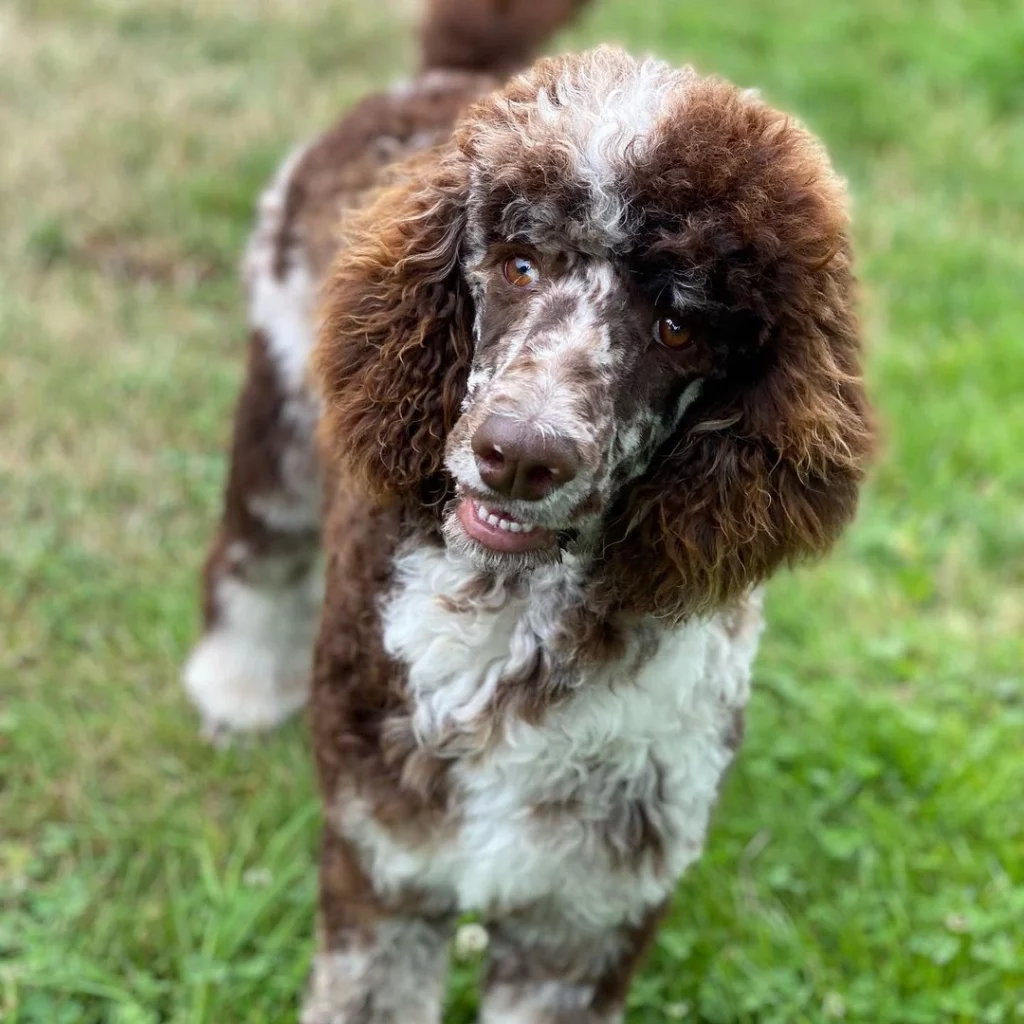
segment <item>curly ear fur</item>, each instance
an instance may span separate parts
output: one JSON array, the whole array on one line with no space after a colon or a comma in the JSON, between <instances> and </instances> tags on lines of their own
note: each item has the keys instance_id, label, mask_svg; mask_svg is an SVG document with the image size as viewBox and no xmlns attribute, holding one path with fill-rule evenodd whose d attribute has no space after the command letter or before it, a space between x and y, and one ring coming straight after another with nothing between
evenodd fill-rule
<instances>
[{"instance_id":1,"label":"curly ear fur","mask_svg":"<svg viewBox=\"0 0 1024 1024\"><path fill-rule=\"evenodd\" d=\"M464 228L467 169L461 155L451 146L416 160L403 168L402 183L387 189L353 224L323 292L321 325L312 368L324 404L320 441L328 464L344 468L374 497L407 496L433 502L444 491L440 477L446 437L459 414L472 353L473 304L459 267L459 251Z\"/></svg>"},{"instance_id":2,"label":"curly ear fur","mask_svg":"<svg viewBox=\"0 0 1024 1024\"><path fill-rule=\"evenodd\" d=\"M674 240L676 248L713 245L716 230L721 239L747 238L748 244L730 260L729 303L758 324L751 342L756 367L738 381L711 382L677 434L642 480L629 490L611 516L604 553L607 599L622 608L678 619L719 607L768 577L779 565L826 551L855 512L859 490L873 446L873 426L860 372L860 344L851 256L845 234L844 198L837 179L822 176L817 148L809 152L792 125L784 125L775 140L788 139L792 157L812 165L808 173L784 175L792 183L770 202L770 245L757 236L761 226L749 220L738 228L735 217L748 216L753 203L732 202L733 219L711 210L712 222Z\"/></svg>"},{"instance_id":3,"label":"curly ear fur","mask_svg":"<svg viewBox=\"0 0 1024 1024\"><path fill-rule=\"evenodd\" d=\"M735 399L712 400L701 423L691 428L630 493L610 525L605 553L611 593L620 606L676 619L717 608L769 576L780 564L827 551L854 513L872 442L870 416L855 360L855 316L835 288L832 305L787 328L793 333L781 343L795 352L788 357L779 356L767 375Z\"/></svg>"},{"instance_id":4,"label":"curly ear fur","mask_svg":"<svg viewBox=\"0 0 1024 1024\"><path fill-rule=\"evenodd\" d=\"M611 590L620 605L676 619L717 608L768 577L780 564L827 551L854 513L871 438L861 386L843 373L832 377L832 393L823 390L817 399L801 390L810 384L806 377L781 371L750 392L741 411L722 409L663 458L645 480L632 489L609 530L605 557L612 576Z\"/></svg>"}]
</instances>

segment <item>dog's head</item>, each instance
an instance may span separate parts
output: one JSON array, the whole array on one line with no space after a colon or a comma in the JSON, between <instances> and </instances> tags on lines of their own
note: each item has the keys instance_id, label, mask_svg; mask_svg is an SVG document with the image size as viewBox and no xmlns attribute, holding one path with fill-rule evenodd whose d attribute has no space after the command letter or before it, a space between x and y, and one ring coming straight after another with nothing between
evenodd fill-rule
<instances>
[{"instance_id":1,"label":"dog's head","mask_svg":"<svg viewBox=\"0 0 1024 1024\"><path fill-rule=\"evenodd\" d=\"M588 552L617 604L676 617L727 600L792 556L825 550L853 512L872 433L862 387L844 192L819 143L800 125L730 84L602 48L589 54L545 60L466 112L451 143L407 167L408 181L381 196L341 255L328 288L317 361L328 446L375 493L446 503L445 540L488 567L518 572L555 558L566 548Z\"/></svg>"}]
</instances>

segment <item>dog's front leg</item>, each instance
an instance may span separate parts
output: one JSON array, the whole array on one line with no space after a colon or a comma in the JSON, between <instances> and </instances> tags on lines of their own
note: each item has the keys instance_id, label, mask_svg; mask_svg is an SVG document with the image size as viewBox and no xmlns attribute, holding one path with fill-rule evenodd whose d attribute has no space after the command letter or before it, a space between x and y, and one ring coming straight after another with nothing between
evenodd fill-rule
<instances>
[{"instance_id":1,"label":"dog's front leg","mask_svg":"<svg viewBox=\"0 0 1024 1024\"><path fill-rule=\"evenodd\" d=\"M453 923L449 916L419 913L413 900L404 908L400 902L383 900L377 895L347 842L326 829L323 840L320 873L319 949L315 957L311 983L301 1017L302 1024L440 1024L445 984L448 945Z\"/></svg>"},{"instance_id":2,"label":"dog's front leg","mask_svg":"<svg viewBox=\"0 0 1024 1024\"><path fill-rule=\"evenodd\" d=\"M647 909L636 923L589 932L545 913L524 915L492 925L489 961L483 984L481 1024L621 1024L629 985L654 935L665 910L664 905Z\"/></svg>"}]
</instances>

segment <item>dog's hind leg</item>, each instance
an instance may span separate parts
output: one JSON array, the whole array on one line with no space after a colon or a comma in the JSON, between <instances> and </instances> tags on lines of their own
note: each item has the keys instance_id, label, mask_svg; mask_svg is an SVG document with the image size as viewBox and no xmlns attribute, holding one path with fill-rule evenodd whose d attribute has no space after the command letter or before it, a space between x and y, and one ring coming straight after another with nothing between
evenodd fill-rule
<instances>
[{"instance_id":1,"label":"dog's hind leg","mask_svg":"<svg viewBox=\"0 0 1024 1024\"><path fill-rule=\"evenodd\" d=\"M314 283L299 240L289 225L289 196L298 156L287 162L261 199L257 225L245 260L251 330L246 377L235 415L231 460L220 524L204 568L204 632L185 665L182 682L209 730L258 730L273 727L303 705L308 695L313 644L318 621L322 587L320 559L321 484L314 439L318 408L305 379L313 337Z\"/></svg>"}]
</instances>

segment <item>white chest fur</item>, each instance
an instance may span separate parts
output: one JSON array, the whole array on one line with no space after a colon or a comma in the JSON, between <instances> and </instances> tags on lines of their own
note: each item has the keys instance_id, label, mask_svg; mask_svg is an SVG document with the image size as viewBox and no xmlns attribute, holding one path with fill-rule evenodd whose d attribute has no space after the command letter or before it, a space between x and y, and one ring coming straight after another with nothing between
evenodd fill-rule
<instances>
[{"instance_id":1,"label":"white chest fur","mask_svg":"<svg viewBox=\"0 0 1024 1024\"><path fill-rule=\"evenodd\" d=\"M576 592L571 565L538 570L524 593L513 597L501 590L453 610L451 601L470 578L470 568L443 550L416 546L401 554L396 565L398 585L382 611L387 652L407 665L417 736L428 747L456 734L464 741L450 773L458 823L446 837L414 846L398 842L356 804L344 813L346 829L372 859L377 884L398 888L410 884L440 891L463 909L501 910L553 899L581 924L599 928L631 917L664 898L684 868L699 855L721 777L730 760L734 720L748 699L750 666L757 644L761 615L748 615L739 630L721 615L660 632L655 650L641 658L635 649L576 678L572 695L553 706L536 726L513 716L501 719L497 738L485 728L495 689L552 639L559 615ZM642 835L655 839L656 852L630 848Z\"/></svg>"}]
</instances>

